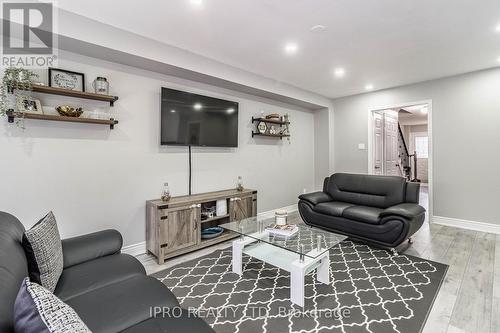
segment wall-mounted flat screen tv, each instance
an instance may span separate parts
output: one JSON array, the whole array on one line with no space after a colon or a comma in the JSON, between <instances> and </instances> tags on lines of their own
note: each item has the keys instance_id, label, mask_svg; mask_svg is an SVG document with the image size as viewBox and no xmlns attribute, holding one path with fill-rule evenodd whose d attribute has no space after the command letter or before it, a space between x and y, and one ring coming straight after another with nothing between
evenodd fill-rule
<instances>
[{"instance_id":1,"label":"wall-mounted flat screen tv","mask_svg":"<svg viewBox=\"0 0 500 333\"><path fill-rule=\"evenodd\" d=\"M203 146L212 147L238 147L238 103L234 102L167 88L162 88L161 95L161 145Z\"/></svg>"}]
</instances>

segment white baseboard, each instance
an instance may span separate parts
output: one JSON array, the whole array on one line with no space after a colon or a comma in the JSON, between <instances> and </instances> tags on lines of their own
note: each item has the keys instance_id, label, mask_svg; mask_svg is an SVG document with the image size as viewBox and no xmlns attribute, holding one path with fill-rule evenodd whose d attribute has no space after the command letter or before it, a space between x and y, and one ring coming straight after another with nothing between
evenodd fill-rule
<instances>
[{"instance_id":1,"label":"white baseboard","mask_svg":"<svg viewBox=\"0 0 500 333\"><path fill-rule=\"evenodd\" d=\"M433 216L432 222L436 224L465 229L483 232L489 233L500 234L500 224L495 224L483 222L466 220L454 218L445 217L437 216Z\"/></svg>"},{"instance_id":2,"label":"white baseboard","mask_svg":"<svg viewBox=\"0 0 500 333\"><path fill-rule=\"evenodd\" d=\"M147 252L146 247L146 241L142 242L126 246L122 247L122 253L125 253L134 256L138 256L146 253Z\"/></svg>"},{"instance_id":3,"label":"white baseboard","mask_svg":"<svg viewBox=\"0 0 500 333\"><path fill-rule=\"evenodd\" d=\"M268 211L259 213L257 215L260 217L266 218L270 218L274 216L276 210L284 210L288 212L289 213L294 212L298 210L298 205L296 204L292 204L294 205L291 205L283 207Z\"/></svg>"},{"instance_id":4,"label":"white baseboard","mask_svg":"<svg viewBox=\"0 0 500 333\"><path fill-rule=\"evenodd\" d=\"M122 253L125 253L134 256L138 256L147 253L146 245L146 241L122 247ZM297 204L293 204L288 206L276 209L285 210L289 213L294 212L298 210L298 208ZM258 213L258 216L261 217L266 218L270 218L274 216L274 214L275 210L270 210L272 211L269 211Z\"/></svg>"}]
</instances>

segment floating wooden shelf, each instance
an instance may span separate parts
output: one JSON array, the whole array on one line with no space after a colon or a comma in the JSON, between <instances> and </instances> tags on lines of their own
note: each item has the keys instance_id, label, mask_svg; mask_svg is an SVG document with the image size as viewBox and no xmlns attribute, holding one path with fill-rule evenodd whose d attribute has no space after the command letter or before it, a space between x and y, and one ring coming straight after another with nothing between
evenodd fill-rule
<instances>
[{"instance_id":1,"label":"floating wooden shelf","mask_svg":"<svg viewBox=\"0 0 500 333\"><path fill-rule=\"evenodd\" d=\"M282 138L286 137L290 137L290 135L277 134L261 133L256 132L252 131L252 137L257 136L271 137L278 138L282 139Z\"/></svg>"},{"instance_id":2,"label":"floating wooden shelf","mask_svg":"<svg viewBox=\"0 0 500 333\"><path fill-rule=\"evenodd\" d=\"M274 124L285 125L290 124L290 122L286 121L275 120L273 119L259 118L261 117L257 118L252 117L252 122L262 122Z\"/></svg>"},{"instance_id":3,"label":"floating wooden shelf","mask_svg":"<svg viewBox=\"0 0 500 333\"><path fill-rule=\"evenodd\" d=\"M104 95L87 92L83 92L66 89L33 84L32 89L33 92L37 92L50 94L57 95L66 96L78 98L109 102L111 107L115 104L113 103L118 100L118 96ZM17 88L15 87L11 87L8 89L12 92Z\"/></svg>"},{"instance_id":4,"label":"floating wooden shelf","mask_svg":"<svg viewBox=\"0 0 500 333\"><path fill-rule=\"evenodd\" d=\"M38 120L57 121L67 122L84 123L104 125L110 126L110 129L114 129L114 125L118 124L118 121L112 118L108 120L102 119L82 118L76 117L70 117L55 115L39 114L23 113L21 112L7 111L8 122L13 123L15 118L34 119Z\"/></svg>"},{"instance_id":5,"label":"floating wooden shelf","mask_svg":"<svg viewBox=\"0 0 500 333\"><path fill-rule=\"evenodd\" d=\"M252 131L252 138L256 136L268 137L273 138L279 138L281 141L284 137L287 138L291 136L288 134L272 134L266 129L266 133L261 133L259 129L260 122L279 125L280 129L284 127L285 131L281 130L278 132L285 133L289 133L289 126L290 122L288 120L288 116L283 117L285 118L280 118L280 120L274 119L268 119L264 117L252 117L252 123L256 123L256 131ZM273 127L275 126L270 126Z\"/></svg>"}]
</instances>

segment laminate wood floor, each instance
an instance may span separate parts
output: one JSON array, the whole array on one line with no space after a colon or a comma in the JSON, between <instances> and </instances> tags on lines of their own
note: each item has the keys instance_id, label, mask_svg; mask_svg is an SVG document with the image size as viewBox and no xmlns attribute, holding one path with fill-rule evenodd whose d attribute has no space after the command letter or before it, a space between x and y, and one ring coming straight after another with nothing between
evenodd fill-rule
<instances>
[{"instance_id":1,"label":"laminate wood floor","mask_svg":"<svg viewBox=\"0 0 500 333\"><path fill-rule=\"evenodd\" d=\"M500 235L486 233L426 223L413 237L414 241L412 245L405 244L399 251L404 253L450 265L449 270L425 325L423 332L428 333L439 333L443 332L456 333L462 332L473 333L500 333ZM227 242L209 248L168 260L164 265L158 265L153 257L146 255L138 256L149 274L165 269L210 253L216 250L228 247L231 243Z\"/></svg>"}]
</instances>

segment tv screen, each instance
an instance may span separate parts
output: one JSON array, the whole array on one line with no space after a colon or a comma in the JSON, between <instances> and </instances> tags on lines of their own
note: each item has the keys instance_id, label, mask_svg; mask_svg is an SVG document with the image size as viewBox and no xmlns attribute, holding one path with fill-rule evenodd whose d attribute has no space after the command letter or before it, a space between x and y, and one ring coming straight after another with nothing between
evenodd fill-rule
<instances>
[{"instance_id":1,"label":"tv screen","mask_svg":"<svg viewBox=\"0 0 500 333\"><path fill-rule=\"evenodd\" d=\"M161 97L161 145L172 145L220 147L238 147L238 103L234 102L200 95L166 88L162 88Z\"/></svg>"}]
</instances>

